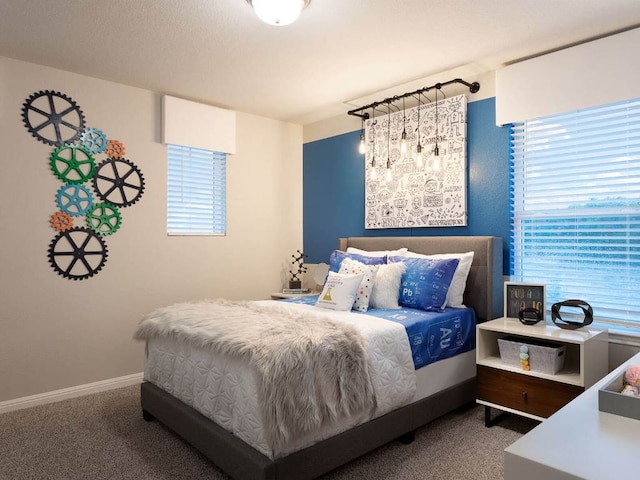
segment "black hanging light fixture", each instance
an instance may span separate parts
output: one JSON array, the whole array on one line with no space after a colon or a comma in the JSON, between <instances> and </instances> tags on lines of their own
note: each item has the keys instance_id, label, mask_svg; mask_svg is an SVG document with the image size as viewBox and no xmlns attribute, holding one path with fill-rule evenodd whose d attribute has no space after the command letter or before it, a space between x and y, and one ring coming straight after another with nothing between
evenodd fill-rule
<instances>
[{"instance_id":1,"label":"black hanging light fixture","mask_svg":"<svg viewBox=\"0 0 640 480\"><path fill-rule=\"evenodd\" d=\"M391 161L390 154L391 118L390 102L388 105L389 109L388 118L388 132L387 159L385 179L386 182L390 182L392 179Z\"/></svg>"},{"instance_id":2,"label":"black hanging light fixture","mask_svg":"<svg viewBox=\"0 0 640 480\"><path fill-rule=\"evenodd\" d=\"M365 139L365 130L364 128L365 116L361 116L361 129L359 145L359 153L361 154L365 154L366 150Z\"/></svg>"},{"instance_id":3,"label":"black hanging light fixture","mask_svg":"<svg viewBox=\"0 0 640 480\"><path fill-rule=\"evenodd\" d=\"M441 88L440 84L436 84L436 88L435 93L436 97L435 104L435 145L433 153L434 154L433 165L433 171L439 171L440 169L439 149L438 142L438 92Z\"/></svg>"},{"instance_id":4,"label":"black hanging light fixture","mask_svg":"<svg viewBox=\"0 0 640 480\"><path fill-rule=\"evenodd\" d=\"M422 94L418 93L418 123L416 131L417 131L417 142L416 151L417 153L415 161L417 169L422 169L423 165L422 148L420 141L420 121L421 99L421 95Z\"/></svg>"},{"instance_id":5,"label":"black hanging light fixture","mask_svg":"<svg viewBox=\"0 0 640 480\"><path fill-rule=\"evenodd\" d=\"M375 118L375 108L372 108L372 117L370 135L373 139L373 143L371 151L372 155L372 159L371 164L370 173L369 177L371 181L376 181L377 177L375 158L375 147L376 143L375 136L375 127L376 123Z\"/></svg>"},{"instance_id":6,"label":"black hanging light fixture","mask_svg":"<svg viewBox=\"0 0 640 480\"><path fill-rule=\"evenodd\" d=\"M406 128L406 114L405 103L405 99L403 96L402 100L403 104L403 130L401 136L401 152L403 155L406 154L407 148L407 144L406 137L407 139Z\"/></svg>"}]
</instances>

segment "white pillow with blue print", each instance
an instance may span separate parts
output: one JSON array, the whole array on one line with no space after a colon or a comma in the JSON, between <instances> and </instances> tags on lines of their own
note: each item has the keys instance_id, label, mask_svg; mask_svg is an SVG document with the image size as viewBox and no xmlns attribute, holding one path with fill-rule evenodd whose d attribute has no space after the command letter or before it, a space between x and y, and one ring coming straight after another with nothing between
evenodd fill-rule
<instances>
[{"instance_id":1,"label":"white pillow with blue print","mask_svg":"<svg viewBox=\"0 0 640 480\"><path fill-rule=\"evenodd\" d=\"M430 259L399 257L390 257L389 262L403 262L407 268L401 278L399 302L401 306L429 311L443 311L447 300L447 293L459 262L458 258L436 260Z\"/></svg>"},{"instance_id":2,"label":"white pillow with blue print","mask_svg":"<svg viewBox=\"0 0 640 480\"><path fill-rule=\"evenodd\" d=\"M362 274L358 275L341 274L330 271L325 282L323 289L316 302L316 306L329 309L341 311L348 311L352 309L358 289L359 289L363 276Z\"/></svg>"},{"instance_id":3,"label":"white pillow with blue print","mask_svg":"<svg viewBox=\"0 0 640 480\"><path fill-rule=\"evenodd\" d=\"M353 309L362 312L366 312L368 309L373 288L377 273L381 265L367 265L350 258L345 258L342 262L338 273L343 274L362 275L363 277L360 285L358 289L354 300Z\"/></svg>"}]
</instances>

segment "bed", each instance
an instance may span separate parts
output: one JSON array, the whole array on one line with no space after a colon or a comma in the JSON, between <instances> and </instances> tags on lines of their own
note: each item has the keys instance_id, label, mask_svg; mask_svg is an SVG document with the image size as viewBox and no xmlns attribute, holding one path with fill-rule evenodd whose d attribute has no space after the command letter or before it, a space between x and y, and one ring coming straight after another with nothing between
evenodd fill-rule
<instances>
[{"instance_id":1,"label":"bed","mask_svg":"<svg viewBox=\"0 0 640 480\"><path fill-rule=\"evenodd\" d=\"M157 419L199 450L223 470L236 479L294 479L315 478L393 440L411 441L416 429L465 404L475 401L475 349L446 359L416 370L416 377L427 376L437 380L419 383L415 395L401 406L362 423L356 422L346 430L324 435L322 439L276 457L266 454L263 449L233 434L167 391L172 390L145 380L141 386L141 403L145 420ZM465 305L473 309L477 321L481 322L500 316L502 308L502 240L497 237L357 237L340 239L338 249L344 251L351 247L368 251L391 250L405 247L414 252L428 255L449 253L474 252L464 297Z\"/></svg>"}]
</instances>

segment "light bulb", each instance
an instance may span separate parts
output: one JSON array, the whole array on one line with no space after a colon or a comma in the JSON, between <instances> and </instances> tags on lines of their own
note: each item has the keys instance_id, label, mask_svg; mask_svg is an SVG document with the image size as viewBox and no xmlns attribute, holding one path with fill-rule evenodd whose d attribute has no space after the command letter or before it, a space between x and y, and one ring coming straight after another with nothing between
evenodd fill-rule
<instances>
[{"instance_id":1,"label":"light bulb","mask_svg":"<svg viewBox=\"0 0 640 480\"><path fill-rule=\"evenodd\" d=\"M374 167L372 167L370 171L370 180L374 181L377 179L377 175L376 168Z\"/></svg>"},{"instance_id":2,"label":"light bulb","mask_svg":"<svg viewBox=\"0 0 640 480\"><path fill-rule=\"evenodd\" d=\"M391 182L392 180L392 172L391 168L387 168L386 170L385 181L387 182Z\"/></svg>"},{"instance_id":3,"label":"light bulb","mask_svg":"<svg viewBox=\"0 0 640 480\"><path fill-rule=\"evenodd\" d=\"M421 169L423 166L423 160L421 152L422 152L422 148L420 143L419 142L416 149L417 153L416 160L415 159L417 168Z\"/></svg>"},{"instance_id":4,"label":"light bulb","mask_svg":"<svg viewBox=\"0 0 640 480\"><path fill-rule=\"evenodd\" d=\"M440 169L440 162L439 157L434 157L433 164L433 170L435 171L439 171Z\"/></svg>"},{"instance_id":5,"label":"light bulb","mask_svg":"<svg viewBox=\"0 0 640 480\"><path fill-rule=\"evenodd\" d=\"M366 149L365 148L364 133L361 133L360 135L359 152L360 154L364 154Z\"/></svg>"},{"instance_id":6,"label":"light bulb","mask_svg":"<svg viewBox=\"0 0 640 480\"><path fill-rule=\"evenodd\" d=\"M406 135L406 131L404 129L401 136L401 153L406 153L407 149Z\"/></svg>"},{"instance_id":7,"label":"light bulb","mask_svg":"<svg viewBox=\"0 0 640 480\"><path fill-rule=\"evenodd\" d=\"M290 24L297 20L305 6L305 0L280 0L276 1L270 0L250 0L252 4L257 16L264 22L271 25L282 26Z\"/></svg>"}]
</instances>

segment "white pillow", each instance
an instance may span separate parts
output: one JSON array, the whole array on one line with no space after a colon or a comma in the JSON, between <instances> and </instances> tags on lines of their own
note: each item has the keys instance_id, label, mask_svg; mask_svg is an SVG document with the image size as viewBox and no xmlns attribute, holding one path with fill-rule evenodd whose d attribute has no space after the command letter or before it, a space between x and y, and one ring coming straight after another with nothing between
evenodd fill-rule
<instances>
[{"instance_id":1,"label":"white pillow","mask_svg":"<svg viewBox=\"0 0 640 480\"><path fill-rule=\"evenodd\" d=\"M473 260L474 252L460 253L424 255L409 251L405 256L407 257L433 259L445 259L458 258L459 262L447 293L446 302L445 306L456 308L464 308L463 299L464 292L466 288L466 282Z\"/></svg>"},{"instance_id":2,"label":"white pillow","mask_svg":"<svg viewBox=\"0 0 640 480\"><path fill-rule=\"evenodd\" d=\"M322 291L317 300L316 306L334 310L348 311L352 309L358 288L359 288L364 275L346 275L333 272L329 272Z\"/></svg>"},{"instance_id":3,"label":"white pillow","mask_svg":"<svg viewBox=\"0 0 640 480\"><path fill-rule=\"evenodd\" d=\"M397 256L405 256L409 250L406 248L402 248L395 250L371 251L367 251L359 249L352 247L348 247L345 253L352 253L372 257Z\"/></svg>"},{"instance_id":4,"label":"white pillow","mask_svg":"<svg viewBox=\"0 0 640 480\"><path fill-rule=\"evenodd\" d=\"M393 309L399 309L399 298L401 279L406 267L405 263L399 262L383 265L381 265L376 275L369 305L370 308Z\"/></svg>"},{"instance_id":5,"label":"white pillow","mask_svg":"<svg viewBox=\"0 0 640 480\"><path fill-rule=\"evenodd\" d=\"M362 275L361 283L357 291L353 307L353 309L362 312L366 312L369 306L371 293L374 286L375 279L380 265L366 265L358 261L346 257L342 262L338 273L343 274Z\"/></svg>"}]
</instances>

